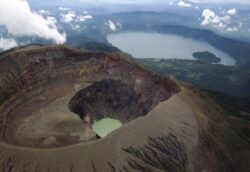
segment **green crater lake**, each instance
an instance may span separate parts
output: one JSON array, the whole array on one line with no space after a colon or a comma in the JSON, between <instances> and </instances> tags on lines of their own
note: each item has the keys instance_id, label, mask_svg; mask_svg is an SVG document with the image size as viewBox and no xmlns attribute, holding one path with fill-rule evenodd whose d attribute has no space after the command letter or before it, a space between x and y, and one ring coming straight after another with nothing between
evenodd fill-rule
<instances>
[{"instance_id":1,"label":"green crater lake","mask_svg":"<svg viewBox=\"0 0 250 172\"><path fill-rule=\"evenodd\" d=\"M118 120L117 120L110 118L105 118L101 120L96 122L92 125L92 129L102 138L106 136L113 131L121 127L122 127L122 123Z\"/></svg>"}]
</instances>

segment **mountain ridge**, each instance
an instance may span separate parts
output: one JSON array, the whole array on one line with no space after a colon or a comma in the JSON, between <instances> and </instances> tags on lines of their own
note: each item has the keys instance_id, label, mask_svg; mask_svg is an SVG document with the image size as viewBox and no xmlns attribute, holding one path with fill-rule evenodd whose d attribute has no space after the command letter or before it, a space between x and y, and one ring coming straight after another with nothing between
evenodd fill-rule
<instances>
[{"instance_id":1,"label":"mountain ridge","mask_svg":"<svg viewBox=\"0 0 250 172\"><path fill-rule=\"evenodd\" d=\"M9 53L0 59L0 120L1 124L0 165L2 169L12 171L87 171L91 172L122 171L152 171L156 172L169 171L235 171L239 170L244 172L250 169L248 162L249 144L234 130L227 112L201 91L193 86L178 80L171 76L162 77L153 73L122 54L94 52L56 45L34 48L30 47ZM82 120L88 114L92 120L103 118L103 106L108 112L109 116L123 121L124 126L102 139L96 141L93 134L83 142L78 140L88 125ZM249 126L249 122L240 122L244 126L239 126L245 129ZM99 81L106 86L107 90L98 87ZM108 99L97 98L95 94L102 95ZM81 102L79 106L73 97L74 95ZM131 96L136 97L131 105ZM81 110L79 115L74 109ZM47 119L51 119L52 123L48 124ZM111 85L107 80L113 80ZM69 101L74 102L69 107ZM117 91L108 91L116 88ZM84 96L89 97L88 102ZM72 124L76 127L73 131Z\"/></svg>"}]
</instances>

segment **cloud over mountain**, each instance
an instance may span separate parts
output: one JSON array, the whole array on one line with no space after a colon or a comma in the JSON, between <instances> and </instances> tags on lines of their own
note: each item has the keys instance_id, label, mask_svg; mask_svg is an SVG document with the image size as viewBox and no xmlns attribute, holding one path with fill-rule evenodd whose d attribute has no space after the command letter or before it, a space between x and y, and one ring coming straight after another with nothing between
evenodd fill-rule
<instances>
[{"instance_id":1,"label":"cloud over mountain","mask_svg":"<svg viewBox=\"0 0 250 172\"><path fill-rule=\"evenodd\" d=\"M4 25L8 30L9 34L11 34L15 36L31 36L40 37L46 39L50 39L57 43L64 43L66 40L66 35L59 32L56 25L55 26L55 21L47 18L45 18L41 15L35 12L32 12L28 3L26 0L10 0L8 1L4 0L0 0L0 25Z\"/></svg>"},{"instance_id":2,"label":"cloud over mountain","mask_svg":"<svg viewBox=\"0 0 250 172\"><path fill-rule=\"evenodd\" d=\"M73 11L69 11L65 14L61 14L61 18L62 16L61 21L61 22L68 23L72 21L73 21L76 16L75 12Z\"/></svg>"},{"instance_id":3,"label":"cloud over mountain","mask_svg":"<svg viewBox=\"0 0 250 172\"><path fill-rule=\"evenodd\" d=\"M108 25L111 30L114 31L116 30L116 26L113 21L109 20L107 20L109 21L105 24Z\"/></svg>"},{"instance_id":4,"label":"cloud over mountain","mask_svg":"<svg viewBox=\"0 0 250 172\"><path fill-rule=\"evenodd\" d=\"M65 12L61 14L60 13L61 18L61 22L65 23L69 23L74 21L75 22L82 22L93 18L93 16L89 15L87 11L82 12L85 14L83 15L81 14L79 15L74 11L69 8L59 7L59 10L62 11L66 11L66 14Z\"/></svg>"},{"instance_id":5,"label":"cloud over mountain","mask_svg":"<svg viewBox=\"0 0 250 172\"><path fill-rule=\"evenodd\" d=\"M203 19L201 23L202 26L212 26L215 28L224 29L229 32L237 31L242 27L242 23L240 22L239 22L236 24L232 22L232 17L237 14L237 10L234 8L232 9L230 9L223 13L219 14L217 14L213 11L209 9L204 9L202 13L202 17Z\"/></svg>"},{"instance_id":6,"label":"cloud over mountain","mask_svg":"<svg viewBox=\"0 0 250 172\"><path fill-rule=\"evenodd\" d=\"M0 49L5 50L12 48L16 46L17 46L17 44L15 40L14 39L10 39L0 38Z\"/></svg>"},{"instance_id":7,"label":"cloud over mountain","mask_svg":"<svg viewBox=\"0 0 250 172\"><path fill-rule=\"evenodd\" d=\"M228 22L229 19L230 21L230 16L225 16L221 17L215 14L215 12L209 9L204 9L206 10L203 10L202 14L203 20L201 24L202 25L217 24Z\"/></svg>"}]
</instances>

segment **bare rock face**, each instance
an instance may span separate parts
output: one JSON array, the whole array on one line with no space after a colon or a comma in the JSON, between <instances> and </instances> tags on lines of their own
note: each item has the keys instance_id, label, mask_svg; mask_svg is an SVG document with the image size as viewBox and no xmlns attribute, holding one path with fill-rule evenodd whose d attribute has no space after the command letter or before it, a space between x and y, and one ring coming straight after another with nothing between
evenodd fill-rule
<instances>
[{"instance_id":1,"label":"bare rock face","mask_svg":"<svg viewBox=\"0 0 250 172\"><path fill-rule=\"evenodd\" d=\"M222 109L198 90L191 86L169 77L161 77L154 74L123 55L119 54L101 53L69 48L64 46L55 46L37 47L32 46L10 52L0 58L0 171L72 171L101 172L119 171L123 172L143 171L148 172L183 171L238 171L245 171L249 169L247 156L249 152L249 144L241 139L234 131ZM123 127L113 132L103 139L97 140L96 135L90 125L95 121L107 117L118 119L123 123Z\"/></svg>"},{"instance_id":2,"label":"bare rock face","mask_svg":"<svg viewBox=\"0 0 250 172\"><path fill-rule=\"evenodd\" d=\"M91 121L100 120L105 117L109 117L120 120L124 124L141 116L145 116L151 110L155 107L158 103L167 99L169 95L169 93L165 91L159 86L152 82L149 83L150 90L143 90L143 88L137 89L135 87L135 83L124 83L120 80L104 80L95 83L79 92L73 97L69 103L69 107L71 111L79 115L82 120L87 115L91 116Z\"/></svg>"}]
</instances>

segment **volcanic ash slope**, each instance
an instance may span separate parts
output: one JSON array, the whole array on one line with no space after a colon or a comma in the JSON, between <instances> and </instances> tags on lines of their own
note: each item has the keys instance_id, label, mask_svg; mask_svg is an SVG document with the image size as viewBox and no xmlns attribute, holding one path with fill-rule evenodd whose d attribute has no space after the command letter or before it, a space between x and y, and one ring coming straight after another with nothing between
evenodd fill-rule
<instances>
[{"instance_id":1,"label":"volcanic ash slope","mask_svg":"<svg viewBox=\"0 0 250 172\"><path fill-rule=\"evenodd\" d=\"M147 70L122 54L110 54L70 48L63 46L31 46L11 51L0 58L0 171L27 172L39 171L82 172L132 172L136 171L151 172L182 172L186 171L211 172L249 171L249 143L246 137L235 131L230 119L224 110L207 97L200 91L192 86L181 82L171 77L160 77ZM91 126L94 122L109 117L117 119L123 123L123 127L113 132L104 138L98 139ZM242 130L250 127L248 122L248 126L242 126Z\"/></svg>"}]
</instances>

